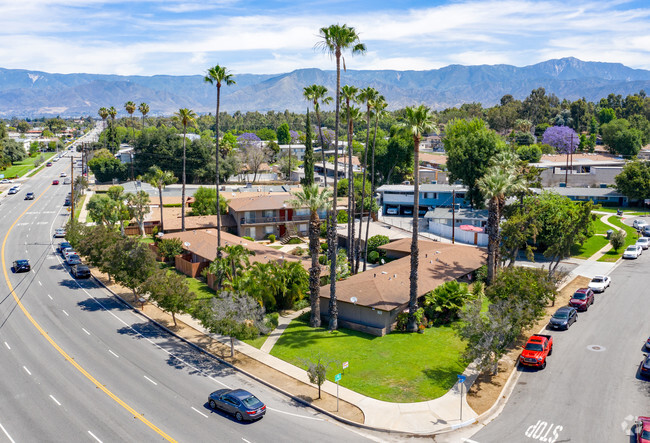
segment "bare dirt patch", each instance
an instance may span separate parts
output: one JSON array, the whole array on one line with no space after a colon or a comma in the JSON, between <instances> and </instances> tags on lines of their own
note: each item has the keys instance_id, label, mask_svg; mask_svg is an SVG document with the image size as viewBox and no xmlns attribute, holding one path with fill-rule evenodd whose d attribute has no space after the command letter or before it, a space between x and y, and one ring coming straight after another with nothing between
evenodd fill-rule
<instances>
[{"instance_id":1,"label":"bare dirt patch","mask_svg":"<svg viewBox=\"0 0 650 443\"><path fill-rule=\"evenodd\" d=\"M340 399L338 413L336 396L330 395L323 391L319 400L318 398L318 388L304 383L241 353L235 351L234 357L230 357L230 346L222 343L208 336L177 319L176 327L171 316L150 303L145 303L143 307L139 302L135 301L131 290L109 281L106 275L93 268L93 275L118 296L149 317L172 331L179 336L195 344L208 352L286 392L306 402L314 405L342 418L359 423L364 423L364 415L360 408Z\"/></svg>"},{"instance_id":2,"label":"bare dirt patch","mask_svg":"<svg viewBox=\"0 0 650 443\"><path fill-rule=\"evenodd\" d=\"M578 276L571 281L561 290L556 298L555 305L547 307L545 316L532 327L524 332L512 350L502 358L499 364L499 372L495 375L483 374L478 377L468 392L467 399L468 403L477 414L481 414L486 411L497 401L506 382L515 368L522 347L530 335L538 332L545 326L556 309L567 304L572 295L576 290L587 286L590 281L588 277Z\"/></svg>"}]
</instances>

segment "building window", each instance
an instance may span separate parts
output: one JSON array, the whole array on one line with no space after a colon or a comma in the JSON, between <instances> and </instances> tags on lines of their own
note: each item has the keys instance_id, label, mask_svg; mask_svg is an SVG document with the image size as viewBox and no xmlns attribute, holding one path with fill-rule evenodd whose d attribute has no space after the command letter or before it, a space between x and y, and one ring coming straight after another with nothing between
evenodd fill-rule
<instances>
[{"instance_id":1,"label":"building window","mask_svg":"<svg viewBox=\"0 0 650 443\"><path fill-rule=\"evenodd\" d=\"M245 214L245 218L246 222L251 222L255 220L255 213L250 211L246 211Z\"/></svg>"},{"instance_id":2,"label":"building window","mask_svg":"<svg viewBox=\"0 0 650 443\"><path fill-rule=\"evenodd\" d=\"M424 198L427 199L437 199L437 193L431 192L426 192L428 193L424 193Z\"/></svg>"},{"instance_id":3,"label":"building window","mask_svg":"<svg viewBox=\"0 0 650 443\"><path fill-rule=\"evenodd\" d=\"M245 230L245 235L254 239L256 239L256 228L254 227L247 227Z\"/></svg>"},{"instance_id":4,"label":"building window","mask_svg":"<svg viewBox=\"0 0 650 443\"><path fill-rule=\"evenodd\" d=\"M298 230L301 232L306 233L308 230L308 224L304 223L306 224L298 224Z\"/></svg>"},{"instance_id":5,"label":"building window","mask_svg":"<svg viewBox=\"0 0 650 443\"><path fill-rule=\"evenodd\" d=\"M275 233L274 232L274 227L270 225L269 226L265 226L265 233L266 235Z\"/></svg>"},{"instance_id":6,"label":"building window","mask_svg":"<svg viewBox=\"0 0 650 443\"><path fill-rule=\"evenodd\" d=\"M310 215L310 210L307 208L300 208L302 209L297 209L295 210L295 214L298 216L306 216Z\"/></svg>"},{"instance_id":7,"label":"building window","mask_svg":"<svg viewBox=\"0 0 650 443\"><path fill-rule=\"evenodd\" d=\"M267 218L271 218L274 217L274 210L264 210L263 213L263 217Z\"/></svg>"},{"instance_id":8,"label":"building window","mask_svg":"<svg viewBox=\"0 0 650 443\"><path fill-rule=\"evenodd\" d=\"M456 193L456 198L463 199L465 198L465 194L464 192L462 193Z\"/></svg>"}]
</instances>

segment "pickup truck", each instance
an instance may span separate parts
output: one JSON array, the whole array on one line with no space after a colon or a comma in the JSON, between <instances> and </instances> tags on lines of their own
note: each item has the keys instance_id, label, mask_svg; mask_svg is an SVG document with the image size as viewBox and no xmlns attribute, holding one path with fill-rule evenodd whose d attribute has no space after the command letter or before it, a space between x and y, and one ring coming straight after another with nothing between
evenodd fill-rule
<instances>
[{"instance_id":1,"label":"pickup truck","mask_svg":"<svg viewBox=\"0 0 650 443\"><path fill-rule=\"evenodd\" d=\"M552 354L553 342L552 335L534 334L529 338L520 355L519 362L523 365L535 367L542 369L546 368L546 360L547 356Z\"/></svg>"}]
</instances>

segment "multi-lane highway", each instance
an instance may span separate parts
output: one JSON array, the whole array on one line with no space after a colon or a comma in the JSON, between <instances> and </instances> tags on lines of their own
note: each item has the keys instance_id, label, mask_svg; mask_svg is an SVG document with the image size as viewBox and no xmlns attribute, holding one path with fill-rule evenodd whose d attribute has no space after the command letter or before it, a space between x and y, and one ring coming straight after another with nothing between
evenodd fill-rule
<instances>
[{"instance_id":1,"label":"multi-lane highway","mask_svg":"<svg viewBox=\"0 0 650 443\"><path fill-rule=\"evenodd\" d=\"M224 366L164 332L113 298L91 280L77 281L71 278L55 251L54 229L64 225L69 213L62 206L70 187L52 185L52 180L70 169L70 160L64 158L23 183L19 194L3 197L0 209L1 272L0 282L0 442L66 441L113 442L179 441L188 442L219 441L246 442L279 441L364 441L365 437ZM210 410L207 404L208 393L224 387L242 387L253 392L267 404L268 412L262 420L249 424L240 424L230 417ZM12 260L29 258L32 272L15 274L10 271ZM22 200L29 190L37 194L34 201Z\"/></svg>"}]
</instances>

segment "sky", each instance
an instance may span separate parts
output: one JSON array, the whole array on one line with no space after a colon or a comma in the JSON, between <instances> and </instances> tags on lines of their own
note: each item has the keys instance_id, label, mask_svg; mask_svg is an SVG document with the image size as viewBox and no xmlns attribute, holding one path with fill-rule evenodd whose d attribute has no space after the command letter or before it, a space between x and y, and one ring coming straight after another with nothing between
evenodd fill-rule
<instances>
[{"instance_id":1,"label":"sky","mask_svg":"<svg viewBox=\"0 0 650 443\"><path fill-rule=\"evenodd\" d=\"M319 29L337 23L354 27L368 50L364 55L344 55L347 69L429 70L451 65L506 64L524 66L555 58L572 56L585 61L619 62L634 68L650 69L650 0L563 1L451 0L303 0L135 0L121 1L99 0L0 0L0 67L43 71L53 73L86 73L132 75L203 75L208 67L220 64L234 73L275 74L306 68L335 69L334 60L314 46L319 42Z\"/></svg>"}]
</instances>

